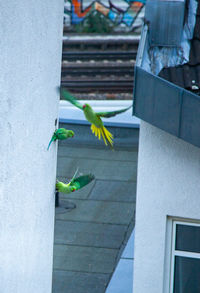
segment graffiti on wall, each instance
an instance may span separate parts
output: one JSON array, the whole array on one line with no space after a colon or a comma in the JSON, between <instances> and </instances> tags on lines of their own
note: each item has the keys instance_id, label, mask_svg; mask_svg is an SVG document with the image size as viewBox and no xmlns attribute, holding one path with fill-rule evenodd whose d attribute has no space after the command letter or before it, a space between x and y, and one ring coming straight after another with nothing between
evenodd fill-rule
<instances>
[{"instance_id":1,"label":"graffiti on wall","mask_svg":"<svg viewBox=\"0 0 200 293\"><path fill-rule=\"evenodd\" d=\"M107 18L113 25L118 26L124 25L128 28L132 28L137 18L140 17L140 13L142 12L142 9L145 4L146 0L102 0L98 1L80 0L65 0L65 19L66 17L65 23L69 22L71 26L82 23L93 13L97 12Z\"/></svg>"}]
</instances>

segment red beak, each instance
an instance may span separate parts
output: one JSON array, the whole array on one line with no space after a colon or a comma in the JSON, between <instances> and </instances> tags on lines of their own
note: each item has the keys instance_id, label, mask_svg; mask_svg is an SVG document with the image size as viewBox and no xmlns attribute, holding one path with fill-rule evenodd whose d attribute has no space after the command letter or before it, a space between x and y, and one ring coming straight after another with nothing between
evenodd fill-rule
<instances>
[{"instance_id":1,"label":"red beak","mask_svg":"<svg viewBox=\"0 0 200 293\"><path fill-rule=\"evenodd\" d=\"M83 110L86 106L87 105L83 105Z\"/></svg>"}]
</instances>

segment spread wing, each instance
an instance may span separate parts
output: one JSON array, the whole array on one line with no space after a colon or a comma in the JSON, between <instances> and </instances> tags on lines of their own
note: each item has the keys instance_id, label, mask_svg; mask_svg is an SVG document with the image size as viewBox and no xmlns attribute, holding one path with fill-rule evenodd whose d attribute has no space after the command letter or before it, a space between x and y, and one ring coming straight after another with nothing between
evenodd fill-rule
<instances>
[{"instance_id":1,"label":"spread wing","mask_svg":"<svg viewBox=\"0 0 200 293\"><path fill-rule=\"evenodd\" d=\"M88 175L83 175L73 179L72 180L70 183L70 186L72 186L77 190L83 187L91 182L95 178L93 174L86 174Z\"/></svg>"},{"instance_id":2,"label":"spread wing","mask_svg":"<svg viewBox=\"0 0 200 293\"><path fill-rule=\"evenodd\" d=\"M71 95L71 93L66 90L65 91L62 87L60 90L60 92L61 96L66 100L68 101L75 106L82 110L83 110L83 106L79 103L73 95Z\"/></svg>"},{"instance_id":3,"label":"spread wing","mask_svg":"<svg viewBox=\"0 0 200 293\"><path fill-rule=\"evenodd\" d=\"M106 112L95 112L97 116L107 118L113 117L126 111L132 107L132 105L128 107L123 109L114 111Z\"/></svg>"}]
</instances>

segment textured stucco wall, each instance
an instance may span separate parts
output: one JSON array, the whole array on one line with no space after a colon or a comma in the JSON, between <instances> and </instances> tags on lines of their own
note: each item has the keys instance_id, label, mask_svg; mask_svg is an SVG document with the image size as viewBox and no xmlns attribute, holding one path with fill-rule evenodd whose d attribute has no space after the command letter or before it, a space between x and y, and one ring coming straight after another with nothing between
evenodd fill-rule
<instances>
[{"instance_id":1,"label":"textured stucco wall","mask_svg":"<svg viewBox=\"0 0 200 293\"><path fill-rule=\"evenodd\" d=\"M189 144L163 131L144 122L141 122L139 145L138 173L137 190L136 217L135 254L134 277L134 293L159 293L163 292L163 281L165 245L166 224L167 216L179 217L195 219L200 219L199 206L200 208L200 149Z\"/></svg>"},{"instance_id":2,"label":"textured stucco wall","mask_svg":"<svg viewBox=\"0 0 200 293\"><path fill-rule=\"evenodd\" d=\"M59 85L61 61L63 1L59 0L46 1L34 0L22 1L1 1L0 18L0 42L1 46L0 65L0 157L0 293L46 293L51 292L52 262L54 218L54 189L56 170L56 148L54 144L48 153L47 146L55 127L55 120L58 114L58 106L59 98L55 88Z\"/></svg>"}]
</instances>

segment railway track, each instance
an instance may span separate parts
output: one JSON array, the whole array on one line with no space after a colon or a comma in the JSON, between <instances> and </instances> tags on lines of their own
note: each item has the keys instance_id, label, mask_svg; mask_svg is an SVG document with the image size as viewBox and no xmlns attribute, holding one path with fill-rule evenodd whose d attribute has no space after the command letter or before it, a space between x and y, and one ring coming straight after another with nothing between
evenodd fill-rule
<instances>
[{"instance_id":1,"label":"railway track","mask_svg":"<svg viewBox=\"0 0 200 293\"><path fill-rule=\"evenodd\" d=\"M133 51L137 50L139 41L138 37L115 36L105 36L100 37L97 35L98 36L80 35L79 37L71 35L73 36L69 37L71 36L64 36L63 41L63 51L104 51L108 50L113 51L129 51Z\"/></svg>"},{"instance_id":2,"label":"railway track","mask_svg":"<svg viewBox=\"0 0 200 293\"><path fill-rule=\"evenodd\" d=\"M88 51L84 52L84 51L73 52L69 52L65 51L67 52L63 52L62 56L62 60L73 61L78 61L76 60L85 61L92 60L97 61L101 61L105 60L109 61L116 60L123 60L127 61L136 59L136 57L137 51L125 52L127 51L105 51L101 52L95 51Z\"/></svg>"},{"instance_id":3,"label":"railway track","mask_svg":"<svg viewBox=\"0 0 200 293\"><path fill-rule=\"evenodd\" d=\"M126 62L120 63L113 62L105 63L98 62L93 63L89 62L79 63L75 62L71 62L67 64L63 63L62 70L62 78L64 79L71 76L94 76L98 75L107 76L117 76L128 75L133 76L134 70L134 66L135 62L130 62L124 63Z\"/></svg>"},{"instance_id":4,"label":"railway track","mask_svg":"<svg viewBox=\"0 0 200 293\"><path fill-rule=\"evenodd\" d=\"M133 88L133 80L118 80L117 82L114 80L101 80L103 81L97 80L92 79L92 82L89 78L88 80L79 80L65 81L61 83L64 88L71 89L72 92L80 92L89 93L98 91L99 92L113 93L120 92L132 92Z\"/></svg>"},{"instance_id":5,"label":"railway track","mask_svg":"<svg viewBox=\"0 0 200 293\"><path fill-rule=\"evenodd\" d=\"M115 43L113 39L109 44L108 40L95 43L93 39L91 42L78 42L76 47L76 43L74 39L72 43L71 41L68 48L65 40L63 44L62 67L61 82L62 86L74 93L131 93L133 90L133 83L134 67L137 51L137 43L131 44L131 42L117 41L116 50L112 50ZM121 49L125 46L130 49L126 51ZM81 44L85 51L80 50Z\"/></svg>"}]
</instances>

